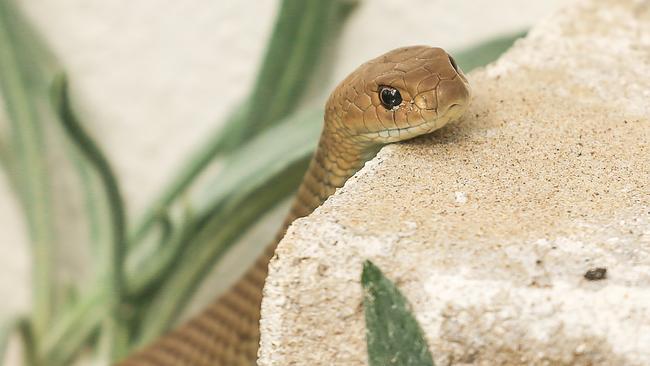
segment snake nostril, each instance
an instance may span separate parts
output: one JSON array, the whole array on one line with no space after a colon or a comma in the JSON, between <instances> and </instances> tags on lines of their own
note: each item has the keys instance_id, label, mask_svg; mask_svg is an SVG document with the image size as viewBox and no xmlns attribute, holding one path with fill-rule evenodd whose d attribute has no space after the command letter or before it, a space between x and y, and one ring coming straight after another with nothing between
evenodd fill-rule
<instances>
[{"instance_id":1,"label":"snake nostril","mask_svg":"<svg viewBox=\"0 0 650 366\"><path fill-rule=\"evenodd\" d=\"M458 67L454 59L451 55L448 55L449 60L453 68L457 73L459 72Z\"/></svg>"}]
</instances>

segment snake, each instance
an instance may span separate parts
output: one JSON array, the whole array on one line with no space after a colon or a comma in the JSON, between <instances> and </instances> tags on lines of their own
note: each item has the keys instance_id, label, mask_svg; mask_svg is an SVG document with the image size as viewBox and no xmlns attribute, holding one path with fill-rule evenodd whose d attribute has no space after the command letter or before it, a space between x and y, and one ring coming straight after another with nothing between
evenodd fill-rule
<instances>
[{"instance_id":1,"label":"snake","mask_svg":"<svg viewBox=\"0 0 650 366\"><path fill-rule=\"evenodd\" d=\"M320 139L285 220L274 241L263 252L243 276L222 295L195 316L120 362L119 366L209 366L250 366L256 363L260 335L259 324L263 289L270 261L277 245L292 222L311 213L351 177L386 144L410 139L433 131L461 118L469 104L471 91L467 78L450 55L441 48L426 46L410 46L395 49L362 64L338 84L327 99Z\"/></svg>"}]
</instances>

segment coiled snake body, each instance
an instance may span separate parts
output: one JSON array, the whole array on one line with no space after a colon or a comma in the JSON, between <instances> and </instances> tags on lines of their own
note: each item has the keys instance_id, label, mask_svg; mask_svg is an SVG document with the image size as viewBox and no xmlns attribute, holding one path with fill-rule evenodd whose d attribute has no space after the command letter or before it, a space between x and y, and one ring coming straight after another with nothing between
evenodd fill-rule
<instances>
[{"instance_id":1,"label":"coiled snake body","mask_svg":"<svg viewBox=\"0 0 650 366\"><path fill-rule=\"evenodd\" d=\"M277 244L292 221L309 214L358 170L385 144L408 139L431 132L460 117L469 103L470 91L467 80L452 58L442 49L423 46L414 46L396 49L363 64L339 84L329 98L326 107L324 125L319 143L285 222L275 242L269 246L242 278L227 292L194 318L123 361L122 366L168 365L217 366L251 365L255 363L259 339L259 323L262 292L268 265Z\"/></svg>"}]
</instances>

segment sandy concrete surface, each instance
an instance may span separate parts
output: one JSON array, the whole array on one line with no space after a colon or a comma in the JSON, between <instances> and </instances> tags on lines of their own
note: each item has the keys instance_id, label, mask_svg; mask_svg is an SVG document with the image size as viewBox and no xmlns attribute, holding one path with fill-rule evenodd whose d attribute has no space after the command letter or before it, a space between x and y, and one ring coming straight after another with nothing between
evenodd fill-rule
<instances>
[{"instance_id":1,"label":"sandy concrete surface","mask_svg":"<svg viewBox=\"0 0 650 366\"><path fill-rule=\"evenodd\" d=\"M260 365L366 365L364 323L360 279L362 262L369 258L402 288L425 332L437 365L650 365L650 82L650 1L579 1L542 22L499 61L469 76L475 95L466 118L423 139L387 147L310 217L296 221L280 244L265 288ZM597 268L606 268L606 279L591 282L584 275Z\"/></svg>"}]
</instances>

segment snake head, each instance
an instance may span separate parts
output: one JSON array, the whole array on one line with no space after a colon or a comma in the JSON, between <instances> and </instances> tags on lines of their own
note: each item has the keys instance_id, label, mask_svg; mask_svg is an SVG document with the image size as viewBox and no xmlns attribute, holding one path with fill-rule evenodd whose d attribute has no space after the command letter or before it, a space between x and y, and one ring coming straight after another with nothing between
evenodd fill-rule
<instances>
[{"instance_id":1,"label":"snake head","mask_svg":"<svg viewBox=\"0 0 650 366\"><path fill-rule=\"evenodd\" d=\"M330 128L335 134L371 144L381 144L405 140L431 132L461 117L467 109L470 98L470 87L466 77L449 54L444 49L425 46L412 46L395 49L365 63L360 66L338 85L329 98L326 109L326 128Z\"/></svg>"}]
</instances>

